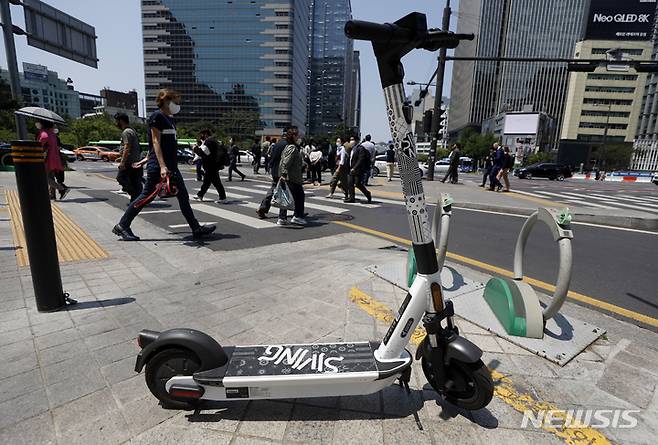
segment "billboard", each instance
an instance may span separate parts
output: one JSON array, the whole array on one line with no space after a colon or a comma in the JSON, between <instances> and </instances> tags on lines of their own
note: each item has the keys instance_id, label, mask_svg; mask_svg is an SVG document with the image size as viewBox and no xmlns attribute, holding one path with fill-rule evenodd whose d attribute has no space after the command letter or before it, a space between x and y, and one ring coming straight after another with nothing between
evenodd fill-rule
<instances>
[{"instance_id":1,"label":"billboard","mask_svg":"<svg viewBox=\"0 0 658 445\"><path fill-rule=\"evenodd\" d=\"M503 134L508 135L535 135L538 133L540 114L505 114L505 120Z\"/></svg>"},{"instance_id":2,"label":"billboard","mask_svg":"<svg viewBox=\"0 0 658 445\"><path fill-rule=\"evenodd\" d=\"M592 40L633 40L644 41L652 39L657 5L656 0L591 0L585 39Z\"/></svg>"},{"instance_id":3,"label":"billboard","mask_svg":"<svg viewBox=\"0 0 658 445\"><path fill-rule=\"evenodd\" d=\"M23 62L23 72L25 80L34 80L38 81L47 82L48 80L48 70L46 66L34 64Z\"/></svg>"},{"instance_id":4,"label":"billboard","mask_svg":"<svg viewBox=\"0 0 658 445\"><path fill-rule=\"evenodd\" d=\"M39 0L23 0L28 45L36 47L49 52L92 67L97 68L96 41L95 28Z\"/></svg>"}]
</instances>

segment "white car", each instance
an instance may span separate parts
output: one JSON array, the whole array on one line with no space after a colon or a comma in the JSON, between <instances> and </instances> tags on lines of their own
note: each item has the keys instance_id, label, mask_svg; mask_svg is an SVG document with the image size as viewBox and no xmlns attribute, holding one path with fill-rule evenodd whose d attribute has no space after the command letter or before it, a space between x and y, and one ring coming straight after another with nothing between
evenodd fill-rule
<instances>
[{"instance_id":1,"label":"white car","mask_svg":"<svg viewBox=\"0 0 658 445\"><path fill-rule=\"evenodd\" d=\"M652 178L652 182L656 185L658 185L658 172L657 172L653 174Z\"/></svg>"},{"instance_id":2,"label":"white car","mask_svg":"<svg viewBox=\"0 0 658 445\"><path fill-rule=\"evenodd\" d=\"M441 173L447 173L450 165L450 161L447 157L436 162L434 168L434 174ZM426 177L429 169L427 163L420 165L421 174L423 178Z\"/></svg>"}]
</instances>

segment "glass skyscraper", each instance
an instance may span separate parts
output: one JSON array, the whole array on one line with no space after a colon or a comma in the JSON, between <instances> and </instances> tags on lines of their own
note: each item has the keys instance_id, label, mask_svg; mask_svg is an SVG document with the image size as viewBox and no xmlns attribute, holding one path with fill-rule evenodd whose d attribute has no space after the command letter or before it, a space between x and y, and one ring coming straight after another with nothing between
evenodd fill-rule
<instances>
[{"instance_id":1,"label":"glass skyscraper","mask_svg":"<svg viewBox=\"0 0 658 445\"><path fill-rule=\"evenodd\" d=\"M347 127L357 127L355 116L358 101L356 97L359 87L358 70L354 65L359 63L358 56L354 56L353 41L344 35L344 24L351 19L351 0L313 0L312 5L311 53L309 95L309 130L311 134L331 133L341 124Z\"/></svg>"},{"instance_id":2,"label":"glass skyscraper","mask_svg":"<svg viewBox=\"0 0 658 445\"><path fill-rule=\"evenodd\" d=\"M147 111L152 112L156 108L155 99L160 88L173 88L183 95L182 109L177 118L181 123L204 122L214 123L231 135L243 138L258 135L281 135L281 129L291 124L304 128L307 121L307 99L310 16L311 0L279 0L272 2L265 0L141 0Z\"/></svg>"},{"instance_id":3,"label":"glass skyscraper","mask_svg":"<svg viewBox=\"0 0 658 445\"><path fill-rule=\"evenodd\" d=\"M455 52L455 56L468 57L572 58L576 42L582 38L588 14L589 0L460 0L457 31L461 33L476 33L476 40L462 43ZM454 67L449 130L453 133L469 126L479 127L485 119L505 111L526 111L545 112L557 120L557 129L561 127L568 86L569 74L565 64L481 61L473 62L456 61Z\"/></svg>"}]
</instances>

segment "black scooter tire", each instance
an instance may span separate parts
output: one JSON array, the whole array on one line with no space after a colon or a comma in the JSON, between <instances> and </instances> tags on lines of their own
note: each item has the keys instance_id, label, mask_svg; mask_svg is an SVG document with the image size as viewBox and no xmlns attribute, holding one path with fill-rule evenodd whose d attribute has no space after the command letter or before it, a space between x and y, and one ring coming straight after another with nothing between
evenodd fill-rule
<instances>
[{"instance_id":1,"label":"black scooter tire","mask_svg":"<svg viewBox=\"0 0 658 445\"><path fill-rule=\"evenodd\" d=\"M188 410L194 409L196 405L195 401L188 401L172 398L166 390L165 385L169 378L179 375L192 375L200 369L201 363L197 356L189 350L177 348L168 348L159 352L147 362L145 372L145 377L147 385L152 394L160 401L163 408Z\"/></svg>"},{"instance_id":2,"label":"black scooter tire","mask_svg":"<svg viewBox=\"0 0 658 445\"><path fill-rule=\"evenodd\" d=\"M486 407L492 399L494 391L493 381L489 370L481 360L473 363L466 363L456 360L452 360L448 366L447 370L448 374L454 378L461 378L468 382L471 390L463 392L451 391L441 387L436 380L430 361L423 357L421 362L424 373L428 381L435 391L444 396L447 401L461 408L474 411Z\"/></svg>"}]
</instances>

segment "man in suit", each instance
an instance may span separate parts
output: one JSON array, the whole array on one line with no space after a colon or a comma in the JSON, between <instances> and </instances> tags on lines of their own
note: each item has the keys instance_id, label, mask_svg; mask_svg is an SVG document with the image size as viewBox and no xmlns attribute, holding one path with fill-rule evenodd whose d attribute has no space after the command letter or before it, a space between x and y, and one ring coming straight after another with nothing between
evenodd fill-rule
<instances>
[{"instance_id":1,"label":"man in suit","mask_svg":"<svg viewBox=\"0 0 658 445\"><path fill-rule=\"evenodd\" d=\"M355 190L357 187L367 199L368 204L372 201L372 196L364 184L365 175L369 171L370 165L370 156L367 149L362 145L357 143L352 149L349 159L349 173L348 198L343 202L352 203L356 202L355 197Z\"/></svg>"}]
</instances>

